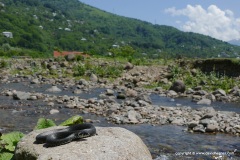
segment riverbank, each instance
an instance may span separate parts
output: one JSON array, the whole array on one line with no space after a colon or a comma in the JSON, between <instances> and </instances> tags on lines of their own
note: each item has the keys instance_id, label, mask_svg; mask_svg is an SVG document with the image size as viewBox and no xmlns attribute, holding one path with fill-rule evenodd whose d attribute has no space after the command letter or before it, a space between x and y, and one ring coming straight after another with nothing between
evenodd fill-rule
<instances>
[{"instance_id":1,"label":"riverbank","mask_svg":"<svg viewBox=\"0 0 240 160\"><path fill-rule=\"evenodd\" d=\"M172 124L176 125L187 126L189 132L199 132L203 133L208 132L220 132L240 135L240 122L239 113L223 111L218 111L211 107L212 101L225 101L223 102L238 101L240 98L240 90L238 86L234 86L228 93L220 88L212 92L204 91L201 86L197 86L193 89L189 88L186 89L185 82L177 79L173 84L170 80L175 80L167 77L171 76L170 66L157 65L147 66L135 66L130 63L118 64L118 68L123 68L122 73L117 77L113 79L105 74L100 75L92 70L92 73L88 73L90 69L96 69L91 66L109 66L113 64L99 60L93 59L86 61L76 61L56 60L52 59L46 60L23 60L15 59L7 63L12 63L4 72L1 76L1 84L26 82L27 86L34 88L38 86L48 85L43 92L36 92L20 91L16 89L10 90L6 89L1 92L2 95L11 96L17 100L41 100L47 103L49 107L56 105L61 105L68 108L76 108L85 113L91 113L105 117L110 121L117 124L141 124L145 123L154 125L157 124ZM188 106L168 107L160 105L153 105L150 96L152 94L156 94L160 96L175 98L180 97L189 97L198 104L207 106L196 110ZM93 92L99 90L98 95L93 98L82 98L77 95L90 90ZM170 84L168 89L164 89L164 87L158 86L154 88L145 88L157 81L163 83ZM72 95L57 94L53 95L50 93L60 93L68 90L72 90ZM81 72L80 69L85 70L81 77L73 77L74 74ZM112 71L110 76L114 77L116 73ZM90 67L86 68L87 64Z\"/></svg>"},{"instance_id":2,"label":"riverbank","mask_svg":"<svg viewBox=\"0 0 240 160\"><path fill-rule=\"evenodd\" d=\"M102 76L96 73L91 73L86 70L84 76L73 76L76 71L74 66L86 66L90 62L63 61L47 60L49 61L37 60L22 61L20 60L3 70L1 77L1 95L11 99L17 111L17 107L32 104L43 104L36 112L41 112L45 115L57 115L64 108L74 109L78 114L92 114L104 117L110 122L121 125L131 125L135 126L142 125L159 126L164 125L183 126L183 130L190 134L194 132L207 134L212 133L216 134L221 133L226 133L232 135L239 136L240 130L239 126L240 124L239 112L221 111L215 109L210 105L214 101L222 101L229 102L238 100L239 96L233 92L224 92L220 88L212 92L203 91L199 86L193 89L187 89L183 92L177 92L169 89L172 84L169 70L169 66L133 66L128 63L122 63L123 70L120 76L115 78ZM154 104L151 97L153 94L162 97L169 97L171 101L180 97L190 97L189 101L195 100L198 104L205 107L194 108L179 104L171 107L158 104ZM93 60L93 64L102 66L111 65L111 62L105 63ZM165 83L170 87L165 89L165 84L161 88L161 83ZM159 86L153 87L155 82L161 82ZM86 121L96 123L95 118ZM233 90L239 92L236 86ZM201 102L201 100L211 100L205 102ZM78 69L76 73L81 73ZM111 73L113 77L115 73Z\"/></svg>"}]
</instances>

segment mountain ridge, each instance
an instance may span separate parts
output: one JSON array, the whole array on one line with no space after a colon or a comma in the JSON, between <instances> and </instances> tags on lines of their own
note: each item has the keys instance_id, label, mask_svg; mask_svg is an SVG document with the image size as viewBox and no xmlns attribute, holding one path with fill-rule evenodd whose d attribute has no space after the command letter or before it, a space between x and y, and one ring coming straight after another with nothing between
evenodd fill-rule
<instances>
[{"instance_id":1,"label":"mountain ridge","mask_svg":"<svg viewBox=\"0 0 240 160\"><path fill-rule=\"evenodd\" d=\"M103 55L107 53L114 45L120 46L129 45L135 49L139 56L146 52L149 57L155 55L162 56L166 55L174 57L176 56L197 57L216 57L219 53L224 52L232 56L234 51L240 53L240 47L231 45L226 42L196 33L188 32L183 32L171 26L159 25L155 25L148 22L116 15L107 12L85 4L77 0L54 0L50 1L44 0L0 0L5 5L0 7L1 12L0 17L0 32L9 31L13 32L13 39L7 39L4 37L0 37L0 44L10 44L10 46L31 49L40 52L51 54L54 49L65 50L74 50L88 52L92 54Z\"/></svg>"}]
</instances>

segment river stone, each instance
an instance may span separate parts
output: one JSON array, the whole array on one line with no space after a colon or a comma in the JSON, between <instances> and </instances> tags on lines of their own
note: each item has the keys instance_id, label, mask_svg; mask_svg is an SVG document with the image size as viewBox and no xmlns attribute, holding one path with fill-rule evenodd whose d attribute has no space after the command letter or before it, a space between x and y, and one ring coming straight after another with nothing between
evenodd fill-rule
<instances>
[{"instance_id":1,"label":"river stone","mask_svg":"<svg viewBox=\"0 0 240 160\"><path fill-rule=\"evenodd\" d=\"M128 111L127 115L128 113L128 118L130 123L135 123L133 124L138 123L140 122L137 120L142 118L140 114L137 112L133 110L132 110Z\"/></svg>"},{"instance_id":2,"label":"river stone","mask_svg":"<svg viewBox=\"0 0 240 160\"><path fill-rule=\"evenodd\" d=\"M176 119L175 117L171 123L177 125L183 125L184 123L184 118L180 117L176 117Z\"/></svg>"},{"instance_id":3,"label":"river stone","mask_svg":"<svg viewBox=\"0 0 240 160\"><path fill-rule=\"evenodd\" d=\"M82 92L82 90L78 89L76 89L72 92L75 94L81 94Z\"/></svg>"},{"instance_id":4,"label":"river stone","mask_svg":"<svg viewBox=\"0 0 240 160\"><path fill-rule=\"evenodd\" d=\"M188 127L192 129L193 128L197 126L199 122L200 121L191 121L188 123Z\"/></svg>"},{"instance_id":5,"label":"river stone","mask_svg":"<svg viewBox=\"0 0 240 160\"><path fill-rule=\"evenodd\" d=\"M134 65L129 62L128 61L124 68L125 70L129 70L134 68Z\"/></svg>"},{"instance_id":6,"label":"river stone","mask_svg":"<svg viewBox=\"0 0 240 160\"><path fill-rule=\"evenodd\" d=\"M75 54L69 54L65 56L66 60L69 61L73 61L75 58Z\"/></svg>"},{"instance_id":7,"label":"river stone","mask_svg":"<svg viewBox=\"0 0 240 160\"><path fill-rule=\"evenodd\" d=\"M132 89L127 89L126 94L128 97L137 97L138 95L137 91L136 91Z\"/></svg>"},{"instance_id":8,"label":"river stone","mask_svg":"<svg viewBox=\"0 0 240 160\"><path fill-rule=\"evenodd\" d=\"M205 133L205 127L201 124L199 124L193 128L193 131L196 132L200 132Z\"/></svg>"},{"instance_id":9,"label":"river stone","mask_svg":"<svg viewBox=\"0 0 240 160\"><path fill-rule=\"evenodd\" d=\"M40 83L38 79L36 78L37 79L33 79L31 82L31 84L39 84Z\"/></svg>"},{"instance_id":10,"label":"river stone","mask_svg":"<svg viewBox=\"0 0 240 160\"><path fill-rule=\"evenodd\" d=\"M117 95L117 99L126 99L126 95L124 93L120 93Z\"/></svg>"},{"instance_id":11,"label":"river stone","mask_svg":"<svg viewBox=\"0 0 240 160\"><path fill-rule=\"evenodd\" d=\"M206 132L215 132L219 130L219 127L217 123L213 123L215 124L208 124L206 128Z\"/></svg>"},{"instance_id":12,"label":"river stone","mask_svg":"<svg viewBox=\"0 0 240 160\"><path fill-rule=\"evenodd\" d=\"M196 103L199 105L211 105L211 100L209 99L204 98Z\"/></svg>"},{"instance_id":13,"label":"river stone","mask_svg":"<svg viewBox=\"0 0 240 160\"><path fill-rule=\"evenodd\" d=\"M16 91L13 95L13 98L17 100L26 100L30 98L31 94L26 92L17 91L17 93Z\"/></svg>"},{"instance_id":14,"label":"river stone","mask_svg":"<svg viewBox=\"0 0 240 160\"><path fill-rule=\"evenodd\" d=\"M170 97L174 97L178 95L174 90L169 90L167 93L168 96Z\"/></svg>"},{"instance_id":15,"label":"river stone","mask_svg":"<svg viewBox=\"0 0 240 160\"><path fill-rule=\"evenodd\" d=\"M143 95L139 95L138 98L137 96L135 100L137 101L142 100L150 104L152 104L152 102L150 96L146 94L141 94Z\"/></svg>"},{"instance_id":16,"label":"river stone","mask_svg":"<svg viewBox=\"0 0 240 160\"><path fill-rule=\"evenodd\" d=\"M175 92L179 92L183 93L185 90L185 86L184 82L180 80L176 80L170 88L169 90L174 90Z\"/></svg>"},{"instance_id":17,"label":"river stone","mask_svg":"<svg viewBox=\"0 0 240 160\"><path fill-rule=\"evenodd\" d=\"M55 109L51 109L50 112L50 114L55 114L59 113L59 110Z\"/></svg>"},{"instance_id":18,"label":"river stone","mask_svg":"<svg viewBox=\"0 0 240 160\"><path fill-rule=\"evenodd\" d=\"M55 147L46 148L43 144L34 144L35 138L38 134L48 130L63 128L59 126L46 129L33 131L22 138L18 144L15 151L15 160L45 160L49 159L54 160L71 160L75 159L92 160L128 160L132 159L139 160L152 160L151 154L146 146L140 138L135 134L123 128L117 127L96 127L97 131L97 135L90 137L83 139L85 140L74 141L70 143L63 145Z\"/></svg>"},{"instance_id":19,"label":"river stone","mask_svg":"<svg viewBox=\"0 0 240 160\"><path fill-rule=\"evenodd\" d=\"M91 74L90 79L91 82L97 82L98 81L98 77L94 74Z\"/></svg>"},{"instance_id":20,"label":"river stone","mask_svg":"<svg viewBox=\"0 0 240 160\"><path fill-rule=\"evenodd\" d=\"M218 89L212 93L215 94L213 95L219 94L223 96L226 96L226 92L222 89Z\"/></svg>"},{"instance_id":21,"label":"river stone","mask_svg":"<svg viewBox=\"0 0 240 160\"><path fill-rule=\"evenodd\" d=\"M12 91L8 91L4 94L7 96L13 96L14 93Z\"/></svg>"},{"instance_id":22,"label":"river stone","mask_svg":"<svg viewBox=\"0 0 240 160\"><path fill-rule=\"evenodd\" d=\"M114 95L114 91L110 89L106 89L106 95L110 96Z\"/></svg>"},{"instance_id":23,"label":"river stone","mask_svg":"<svg viewBox=\"0 0 240 160\"><path fill-rule=\"evenodd\" d=\"M216 121L212 119L203 119L199 121L199 124L201 124L206 127L212 124L213 125L217 125L218 124L217 121Z\"/></svg>"},{"instance_id":24,"label":"river stone","mask_svg":"<svg viewBox=\"0 0 240 160\"><path fill-rule=\"evenodd\" d=\"M209 99L214 102L215 100L216 102L216 97L212 94L210 93L206 95L205 98Z\"/></svg>"},{"instance_id":25,"label":"river stone","mask_svg":"<svg viewBox=\"0 0 240 160\"><path fill-rule=\"evenodd\" d=\"M90 84L84 79L80 79L78 83L79 85L83 85L86 86Z\"/></svg>"},{"instance_id":26,"label":"river stone","mask_svg":"<svg viewBox=\"0 0 240 160\"><path fill-rule=\"evenodd\" d=\"M60 90L57 86L53 86L45 91L50 92L61 92L61 88Z\"/></svg>"}]
</instances>

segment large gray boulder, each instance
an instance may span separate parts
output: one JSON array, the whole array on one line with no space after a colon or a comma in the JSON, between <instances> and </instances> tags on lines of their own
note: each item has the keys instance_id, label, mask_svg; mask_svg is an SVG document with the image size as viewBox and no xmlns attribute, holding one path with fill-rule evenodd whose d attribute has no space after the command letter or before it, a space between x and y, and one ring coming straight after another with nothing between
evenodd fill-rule
<instances>
[{"instance_id":1,"label":"large gray boulder","mask_svg":"<svg viewBox=\"0 0 240 160\"><path fill-rule=\"evenodd\" d=\"M141 139L135 134L123 128L117 127L96 127L97 131L97 135L95 136L89 137L83 140L77 141L73 141L67 144L55 147L46 148L43 144L34 144L35 138L38 134L48 130L62 128L58 126L42 130L33 131L24 137L18 144L15 151L15 159L18 160L45 160L49 159L54 160L71 160L75 159L92 160L151 160L152 158L150 153L148 149Z\"/></svg>"},{"instance_id":2,"label":"large gray boulder","mask_svg":"<svg viewBox=\"0 0 240 160\"><path fill-rule=\"evenodd\" d=\"M172 90L176 92L180 92L183 93L185 90L185 86L184 82L180 80L176 80L172 85L169 90Z\"/></svg>"},{"instance_id":3,"label":"large gray boulder","mask_svg":"<svg viewBox=\"0 0 240 160\"><path fill-rule=\"evenodd\" d=\"M17 100L26 100L30 98L31 94L27 92L18 91L13 94L13 98Z\"/></svg>"}]
</instances>

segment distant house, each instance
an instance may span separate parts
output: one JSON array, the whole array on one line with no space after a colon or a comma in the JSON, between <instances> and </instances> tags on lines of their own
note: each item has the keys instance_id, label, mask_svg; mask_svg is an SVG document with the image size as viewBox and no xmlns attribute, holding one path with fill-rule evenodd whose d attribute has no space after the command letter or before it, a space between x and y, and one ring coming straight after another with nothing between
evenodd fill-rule
<instances>
[{"instance_id":1,"label":"distant house","mask_svg":"<svg viewBox=\"0 0 240 160\"><path fill-rule=\"evenodd\" d=\"M71 29L70 28L66 28L63 30L67 31L71 31Z\"/></svg>"},{"instance_id":2,"label":"distant house","mask_svg":"<svg viewBox=\"0 0 240 160\"><path fill-rule=\"evenodd\" d=\"M13 38L13 36L12 32L2 32L3 35L8 38Z\"/></svg>"},{"instance_id":3,"label":"distant house","mask_svg":"<svg viewBox=\"0 0 240 160\"><path fill-rule=\"evenodd\" d=\"M55 58L58 57L63 57L67 55L73 54L76 55L80 55L84 57L91 57L89 55L82 52L72 51L60 51L62 52L58 51L54 51L53 55Z\"/></svg>"}]
</instances>

